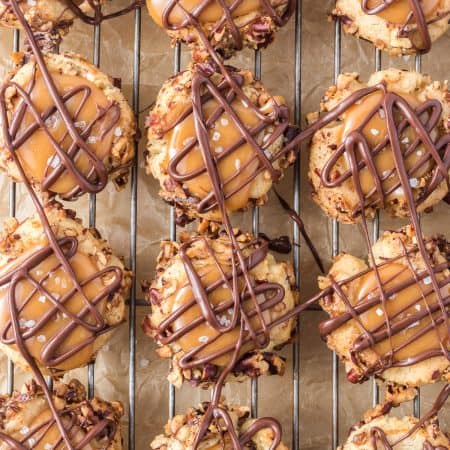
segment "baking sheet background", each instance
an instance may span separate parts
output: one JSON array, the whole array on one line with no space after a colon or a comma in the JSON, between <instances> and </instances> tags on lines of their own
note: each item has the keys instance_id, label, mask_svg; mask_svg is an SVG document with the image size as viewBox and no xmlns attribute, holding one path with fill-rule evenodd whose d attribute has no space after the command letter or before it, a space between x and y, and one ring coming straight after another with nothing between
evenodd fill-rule
<instances>
[{"instance_id":1,"label":"baking sheet background","mask_svg":"<svg viewBox=\"0 0 450 450\"><path fill-rule=\"evenodd\" d=\"M331 447L331 398L332 356L317 334L317 323L324 318L323 313L311 311L302 314L300 332L301 377L300 392L300 440L302 449L319 450ZM332 1L304 0L302 28L302 120L307 112L317 110L319 101L325 90L333 81L333 59L334 25L325 15L332 9ZM168 385L165 379L169 363L156 357L154 344L141 332L140 323L148 308L137 307L136 449L145 449L154 436L161 432L168 416ZM160 240L169 237L169 207L157 197L158 187L156 181L144 174L142 160L143 138L139 155L137 271L137 283L152 276ZM173 54L167 36L151 20L143 9L142 19L140 109L140 124L143 131L143 120L161 85L173 72ZM131 103L134 20L134 14L102 24L101 68L110 75L121 78L124 91ZM128 395L128 326L124 325L115 335L108 346L100 352L96 364L96 394L110 400L121 400L126 406ZM294 18L279 32L274 43L262 53L262 79L273 94L283 95L293 107L294 77ZM97 198L97 227L119 255L129 256L130 196L129 186L119 194L110 184ZM260 378L259 416L270 415L277 417L283 425L285 442L290 445L292 408L292 347L288 346L282 351L287 360L287 369L284 378ZM330 261L331 223L311 200L307 177L307 152L305 148L301 155L301 215L328 268ZM344 439L350 426L361 418L365 410L371 406L371 382L356 386L348 383L340 365L340 442ZM374 50L370 44L345 36L342 40L342 71L359 72L365 80L374 69ZM444 80L448 77L450 66L450 38L448 34L433 46L431 54L423 57L423 71L431 74L434 79ZM269 204L260 210L260 229L269 235L291 234L292 226L271 194ZM78 22L63 43L62 50L71 50L92 59L93 29ZM302 247L301 266L301 296L304 300L317 291L316 278L318 272L307 250ZM359 229L355 226L341 226L340 250L364 257L366 253ZM448 234L449 206L439 205L432 214L423 218L426 233L440 232ZM208 398L208 392L185 385L176 395L176 412L181 413L188 407ZM224 393L229 403L250 404L250 382L226 386ZM9 68L9 55L12 49L12 31L1 29L0 34L0 75L4 75ZM0 175L0 219L8 216L9 184L4 175ZM23 219L33 209L23 190L18 188L17 216ZM390 66L414 69L414 58L391 59L384 55L382 61L383 69ZM438 386L422 388L422 412L429 408L438 391ZM243 52L230 62L240 67L253 68L253 51ZM88 200L84 199L68 204L88 224ZM288 198L292 198L292 168L277 188ZM251 230L251 211L234 216L234 223ZM391 220L382 214L380 230L401 226L404 222ZM0 376L3 392L6 387L6 361L3 357L0 361ZM441 425L450 429L450 415L448 406L442 415ZM87 370L74 371L73 375L85 380ZM16 388L28 375L16 374ZM189 62L189 54L183 51L182 68ZM412 404L406 404L401 412L412 413ZM126 445L127 420L124 416L124 440ZM114 1L119 6L128 2Z\"/></svg>"}]
</instances>

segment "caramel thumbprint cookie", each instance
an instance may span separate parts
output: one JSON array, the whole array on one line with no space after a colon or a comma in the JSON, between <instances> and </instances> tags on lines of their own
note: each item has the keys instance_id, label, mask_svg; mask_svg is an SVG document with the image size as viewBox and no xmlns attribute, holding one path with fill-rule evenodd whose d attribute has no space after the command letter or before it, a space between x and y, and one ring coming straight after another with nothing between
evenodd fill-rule
<instances>
[{"instance_id":1,"label":"caramel thumbprint cookie","mask_svg":"<svg viewBox=\"0 0 450 450\"><path fill-rule=\"evenodd\" d=\"M226 58L232 56L235 51L247 47L254 49L266 47L272 41L277 30L286 24L295 9L295 0L243 0L239 2L228 0L221 2L214 0L147 0L147 4L150 15L159 26L163 27L172 39L173 44L180 40L193 48L195 57L202 57L214 51Z\"/></svg>"},{"instance_id":2,"label":"caramel thumbprint cookie","mask_svg":"<svg viewBox=\"0 0 450 450\"><path fill-rule=\"evenodd\" d=\"M289 112L283 97L271 97L260 81L255 80L249 70L229 68L226 75L215 71L211 66L195 64L185 71L169 79L163 86L148 119L148 142L146 156L146 170L159 180L161 188L160 194L168 203L176 205L179 223L184 223L197 217L219 222L223 217L221 209L224 205L227 212L243 209L252 203L263 204L272 183L280 178L283 170L294 160L293 151L285 151L285 146L297 132L289 124ZM220 192L220 200L216 192L217 188Z\"/></svg>"},{"instance_id":3,"label":"caramel thumbprint cookie","mask_svg":"<svg viewBox=\"0 0 450 450\"><path fill-rule=\"evenodd\" d=\"M201 430L209 404L205 403L196 408L190 408L184 415L177 415L166 424L164 433L156 437L150 445L152 450L167 450L171 449L184 450L192 450L196 448L204 450L214 450L218 449L231 450L237 448L259 450L272 450L278 429L271 426L273 419L250 419L250 413L249 408L240 406L227 406L221 403L220 407L227 415L232 423L227 425L220 420L215 420L206 424L206 430ZM241 441L239 446L233 445L233 440L228 429L232 424L234 439ZM279 450L287 450L287 446L280 442L275 448ZM203 431L202 438L195 446L198 434Z\"/></svg>"},{"instance_id":4,"label":"caramel thumbprint cookie","mask_svg":"<svg viewBox=\"0 0 450 450\"><path fill-rule=\"evenodd\" d=\"M231 378L241 380L246 376L254 377L264 374L282 374L284 370L284 360L274 352L291 338L296 320L291 317L280 319L294 308L297 300L293 288L294 278L292 268L289 264L276 261L272 254L268 252L268 242L248 234L236 231L235 236L243 264L238 261L228 236L222 232L212 235L182 235L180 243L164 242L158 259L157 274L153 282L143 282L143 290L151 306L151 312L145 319L143 325L145 332L160 344L158 355L172 359L170 381L178 387L185 380L205 386L216 380L223 369L229 368ZM232 368L228 367L235 358Z\"/></svg>"},{"instance_id":5,"label":"caramel thumbprint cookie","mask_svg":"<svg viewBox=\"0 0 450 450\"><path fill-rule=\"evenodd\" d=\"M86 229L73 213L54 203L45 207L45 214L52 232L57 240L58 253L50 244L41 217L37 214L20 223L15 218L8 221L0 241L0 347L17 365L30 370L35 364L45 373L55 374L85 365L93 360L97 352L110 336L112 331L124 321L125 301L131 281L130 274L95 229Z\"/></svg>"},{"instance_id":6,"label":"caramel thumbprint cookie","mask_svg":"<svg viewBox=\"0 0 450 450\"><path fill-rule=\"evenodd\" d=\"M447 433L441 430L437 416L438 410L434 408L420 419L409 416L399 417L389 414L392 405L386 403L377 406L365 414L364 420L351 428L349 436L345 444L337 449L342 450L445 450L450 449L450 440Z\"/></svg>"},{"instance_id":7,"label":"caramel thumbprint cookie","mask_svg":"<svg viewBox=\"0 0 450 450\"><path fill-rule=\"evenodd\" d=\"M67 385L57 381L53 390L52 399L57 411L57 415L70 437L73 448L80 449L122 450L120 420L123 414L123 406L118 402L107 402L97 398L87 400L85 389L78 380L72 380ZM15 391L11 396L0 396L0 449L25 449L44 450L65 448L65 443L59 429L58 423L49 406L42 390L33 380L27 382L21 391Z\"/></svg>"},{"instance_id":8,"label":"caramel thumbprint cookie","mask_svg":"<svg viewBox=\"0 0 450 450\"><path fill-rule=\"evenodd\" d=\"M56 31L65 35L76 17L78 12L85 14L93 14L92 1L87 0L0 0L0 25L8 27L17 28L22 27L14 9L13 3L19 8L33 31L44 32L50 33ZM95 0L95 4L100 4L106 2L103 0Z\"/></svg>"},{"instance_id":9,"label":"caramel thumbprint cookie","mask_svg":"<svg viewBox=\"0 0 450 450\"><path fill-rule=\"evenodd\" d=\"M344 30L348 33L372 42L376 47L386 51L395 56L428 52L433 42L443 35L449 27L450 9L450 0L337 0L333 14L342 21Z\"/></svg>"},{"instance_id":10,"label":"caramel thumbprint cookie","mask_svg":"<svg viewBox=\"0 0 450 450\"><path fill-rule=\"evenodd\" d=\"M408 226L396 232L385 232L372 247L369 260L373 260L375 265L367 265L365 261L348 254L341 254L335 260L327 276L319 278L319 286L323 291L321 305L331 318L320 324L320 332L330 349L335 350L345 364L348 379L352 382L362 382L374 375L391 384L414 387L441 380L450 381L448 352L450 348L448 329L448 306L450 295L450 245L443 237L421 238L427 252L423 255L418 247L417 238L412 227Z\"/></svg>"},{"instance_id":11,"label":"caramel thumbprint cookie","mask_svg":"<svg viewBox=\"0 0 450 450\"><path fill-rule=\"evenodd\" d=\"M446 83L432 82L430 77L414 72L390 69L374 73L367 83L360 82L357 74L344 74L339 76L337 85L329 88L324 97L321 106L323 114L309 114L310 130L315 131L310 148L309 176L313 189L313 199L328 215L345 223L356 223L362 216L373 217L377 209L385 209L390 215L400 217L410 216L412 207L419 212L427 212L447 195L450 163L449 153L450 133L450 94Z\"/></svg>"},{"instance_id":12,"label":"caramel thumbprint cookie","mask_svg":"<svg viewBox=\"0 0 450 450\"><path fill-rule=\"evenodd\" d=\"M0 136L0 165L14 180L22 180L24 176L37 189L67 200L73 199L86 192L93 193L99 192L105 187L109 176L119 188L126 184L131 161L134 155L134 138L136 127L134 116L121 91L113 85L113 80L80 56L68 53L60 54L45 53L35 55L8 75L1 88L0 111L4 122Z\"/></svg>"}]
</instances>

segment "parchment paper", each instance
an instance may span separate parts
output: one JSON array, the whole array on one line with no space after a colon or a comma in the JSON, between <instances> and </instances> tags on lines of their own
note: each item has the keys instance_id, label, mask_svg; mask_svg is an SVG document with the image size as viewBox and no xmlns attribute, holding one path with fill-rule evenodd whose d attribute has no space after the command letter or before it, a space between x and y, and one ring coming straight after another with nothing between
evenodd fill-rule
<instances>
[{"instance_id":1,"label":"parchment paper","mask_svg":"<svg viewBox=\"0 0 450 450\"><path fill-rule=\"evenodd\" d=\"M300 347L301 369L300 387L301 449L327 450L331 446L332 355L318 336L317 323L324 318L324 313L311 311L301 317ZM317 110L319 101L325 90L333 81L333 58L334 24L326 19L333 1L303 0L302 29L302 119L307 112ZM146 449L154 436L161 432L168 416L168 386L166 379L168 363L155 357L154 344L141 331L140 324L148 308L139 306L137 316L136 442L138 450ZM156 181L145 175L142 165L143 138L141 143L138 204L137 283L152 276L160 240L168 237L169 209L157 195L158 186ZM166 34L155 25L143 9L140 100L140 124L144 133L143 120L163 81L172 74L173 54ZM110 75L121 78L125 93L131 102L134 14L102 24L101 68ZM107 399L128 402L128 374L129 352L128 326L124 325L115 335L109 345L99 354L96 364L96 393ZM275 41L262 55L263 80L272 93L285 96L289 104L294 105L294 18L278 35ZM130 187L117 194L111 185L98 196L97 227L110 242L115 252L128 258L130 245ZM292 428L292 345L282 351L288 362L284 378L264 378L259 381L259 415L276 416L283 425L285 442L290 445ZM330 262L330 222L311 200L307 176L307 148L301 154L301 211L306 225L328 267ZM339 417L340 442L346 437L348 428L359 420L371 404L371 382L356 386L348 383L340 364L339 395L340 400ZM365 79L374 69L374 48L369 44L344 35L342 42L342 71L361 72ZM450 33L433 46L432 53L423 58L423 70L441 81L448 76L450 65ZM261 230L270 235L291 234L292 226L271 194L270 203L260 210ZM92 58L93 29L78 22L61 47ZM316 279L318 272L308 251L303 248L301 263L301 295L304 300L317 291ZM340 249L364 257L366 252L357 226L341 226ZM176 393L176 411L181 412L207 398L209 393L186 385ZM449 207L441 205L423 220L426 232L448 232ZM12 31L0 29L0 76L9 70L9 54L12 49ZM226 387L225 392L229 403L250 404L250 382ZM9 183L4 175L0 175L0 218L8 216ZM414 58L389 58L383 54L383 67L395 66L414 69ZM20 187L18 191L17 216L23 218L33 209ZM422 388L422 412L429 408L438 391L438 386ZM232 60L233 65L253 68L253 51L245 51ZM292 168L278 187L282 194L292 199ZM68 204L88 223L87 198ZM234 216L234 223L251 230L251 211ZM382 215L381 230L400 226L405 222L392 220ZM3 357L0 361L0 378L4 390L6 386L6 361ZM448 410L442 414L442 425L450 427ZM18 388L27 375L17 373L15 383ZM83 369L71 374L85 380L87 371ZM412 413L412 404L406 404L399 412ZM186 65L190 57L184 52L181 64ZM124 416L124 438L126 446L127 420ZM113 1L119 6L127 1Z\"/></svg>"}]
</instances>

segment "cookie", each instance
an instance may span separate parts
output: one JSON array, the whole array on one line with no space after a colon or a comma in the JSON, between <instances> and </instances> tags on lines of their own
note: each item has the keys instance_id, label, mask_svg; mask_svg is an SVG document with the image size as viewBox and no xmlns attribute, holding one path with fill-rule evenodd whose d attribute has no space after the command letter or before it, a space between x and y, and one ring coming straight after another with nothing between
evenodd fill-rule
<instances>
[{"instance_id":1,"label":"cookie","mask_svg":"<svg viewBox=\"0 0 450 450\"><path fill-rule=\"evenodd\" d=\"M16 2L33 31L52 33L56 31L62 34L66 34L77 15L73 7L77 6L81 12L86 14L94 12L89 0L80 1L50 0L43 0L23 1L19 0ZM20 23L12 7L7 0L0 3L0 25L13 28L21 28ZM104 0L100 0L100 3L104 3ZM69 6L71 2L73 6Z\"/></svg>"},{"instance_id":2,"label":"cookie","mask_svg":"<svg viewBox=\"0 0 450 450\"><path fill-rule=\"evenodd\" d=\"M58 381L54 388L52 397L59 416L64 422L72 444L76 448L81 445L85 448L101 448L107 450L122 450L120 419L123 414L123 406L118 402L107 402L99 398L87 399L85 390L79 381L73 380L66 384ZM55 418L52 413L42 390L34 381L30 380L26 383L21 391L16 391L10 396L0 396L0 449L4 450L12 448L31 448L39 450L64 447L64 441Z\"/></svg>"},{"instance_id":3,"label":"cookie","mask_svg":"<svg viewBox=\"0 0 450 450\"><path fill-rule=\"evenodd\" d=\"M143 283L144 294L151 305L151 312L145 319L143 325L144 331L161 345L157 353L162 357L171 359L172 363L169 380L178 387L185 380L204 386L216 381L222 370L229 367L236 352L236 362L231 371L230 379L243 380L247 376L254 377L264 374L282 374L284 369L284 360L274 351L289 340L294 329L295 319L289 318L279 323L274 322L295 307L297 297L293 291L294 276L292 268L288 263L276 261L272 254L268 253L268 243L247 233L236 232L236 238L244 263L243 267L236 259L238 290L233 290L232 249L229 237L223 233L212 235L181 235L182 242L163 242L157 265L156 277L153 281ZM258 349L247 329L241 342L239 331L243 317L239 307L243 309L254 333L261 339L264 334L267 339ZM251 281L254 294L250 296L248 284L244 280L247 275ZM261 313L256 314L255 301L259 306ZM239 313L234 313L237 304ZM267 326L267 334L262 331Z\"/></svg>"},{"instance_id":4,"label":"cookie","mask_svg":"<svg viewBox=\"0 0 450 450\"><path fill-rule=\"evenodd\" d=\"M43 372L55 375L68 370L83 366L92 361L100 348L109 338L113 330L125 320L125 302L132 278L120 259L113 254L111 249L95 230L85 228L72 212L64 209L56 202L45 207L45 213L62 253L62 257L55 252L49 242L40 217L36 214L19 223L16 219L11 219L6 223L0 242L0 296L2 300L0 308L0 349L18 365L27 370L31 369L19 344L25 347L29 356ZM15 323L19 329L16 334Z\"/></svg>"},{"instance_id":5,"label":"cookie","mask_svg":"<svg viewBox=\"0 0 450 450\"><path fill-rule=\"evenodd\" d=\"M164 28L171 38L173 44L179 41L186 43L192 49L197 60L203 58L208 55L208 51L215 51L223 57L228 58L234 54L236 50L240 50L245 47L257 49L266 47L273 39L278 29L286 24L295 9L295 2L291 0L264 0L260 2L254 2L250 0L244 0L237 4L226 3L222 4L210 0L168 1L147 0L148 10L155 23Z\"/></svg>"},{"instance_id":6,"label":"cookie","mask_svg":"<svg viewBox=\"0 0 450 450\"><path fill-rule=\"evenodd\" d=\"M147 173L152 174L159 181L161 188L160 194L168 203L176 205L178 221L184 223L197 217L220 222L223 217L218 206L222 203L215 193L213 180L217 177L218 194L224 197L227 212L243 209L254 203L262 205L273 182L281 177L282 172L294 159L293 151L284 151L285 144L293 138L294 130L289 125L288 109L282 97L272 97L260 81L255 80L250 71L230 68L227 77L207 65L191 65L187 70L169 79L162 87L148 119L148 143L145 157ZM202 113L193 111L195 102L202 102ZM205 155L210 160L211 168L204 160Z\"/></svg>"},{"instance_id":7,"label":"cookie","mask_svg":"<svg viewBox=\"0 0 450 450\"><path fill-rule=\"evenodd\" d=\"M309 175L313 190L313 199L329 216L345 223L354 223L360 220L364 211L365 217L373 217L377 209L385 209L391 216L403 217L411 215L406 195L411 190L417 212L428 211L448 194L446 180L450 167L449 157L444 155L450 138L450 96L447 83L433 82L428 76L413 72L388 69L373 74L367 83L361 82L357 74L341 74L336 85L329 88L321 102L322 115L315 113L308 116L313 135L310 148ZM407 171L408 183L402 182L396 163Z\"/></svg>"},{"instance_id":8,"label":"cookie","mask_svg":"<svg viewBox=\"0 0 450 450\"><path fill-rule=\"evenodd\" d=\"M440 37L448 30L450 13L450 0L398 0L383 6L382 3L388 3L381 0L337 0L333 14L341 20L345 32L372 42L376 47L386 51L395 56L423 53L429 51L432 43Z\"/></svg>"},{"instance_id":9,"label":"cookie","mask_svg":"<svg viewBox=\"0 0 450 450\"><path fill-rule=\"evenodd\" d=\"M331 318L320 324L320 332L330 349L335 350L345 365L348 379L352 382L363 382L373 374L390 384L414 387L442 380L450 381L450 363L446 354L448 350L447 320L443 313L450 290L450 244L442 236L424 239L427 254L422 255L418 247L417 238L412 227L408 226L398 231L385 232L372 248L376 271L364 261L349 254L341 254L335 260L327 276L319 278L319 287L324 290L320 304ZM433 277L440 287L440 295L436 294ZM430 266L436 275L431 276ZM428 258L429 266L424 258Z\"/></svg>"},{"instance_id":10,"label":"cookie","mask_svg":"<svg viewBox=\"0 0 450 450\"><path fill-rule=\"evenodd\" d=\"M149 446L154 450L166 450L170 449L187 450L193 450L196 437L198 433L208 407L208 403L203 403L197 408L191 408L184 414L177 415L168 421L165 427L164 433L156 437ZM200 442L198 448L214 450L215 449L231 450L235 448L233 445L228 432L214 422L210 424L203 438ZM239 438L255 423L255 419L250 419L250 413L249 408L241 406L227 406L222 403L221 408L228 413L233 425L234 431ZM240 448L249 449L265 450L271 449L274 441L274 433L272 429L268 428L262 428L254 434ZM278 450L287 450L287 448L282 442L275 448Z\"/></svg>"},{"instance_id":11,"label":"cookie","mask_svg":"<svg viewBox=\"0 0 450 450\"><path fill-rule=\"evenodd\" d=\"M120 90L114 86L112 79L82 57L71 53L58 54L46 53L43 57L46 68L55 86L53 91L46 79L41 63L33 57L21 64L5 78L1 91L1 98L4 103L2 111L8 124L7 132L0 133L0 166L12 179L20 181L23 177L13 155L18 158L27 180L39 190L70 200L86 192L96 193L104 189L109 177L119 189L126 184L130 165L134 155L134 136L136 132L136 124L132 111ZM58 97L67 110L67 121L57 106L53 97ZM32 102L29 108L22 100L27 98ZM38 120L33 113L40 115Z\"/></svg>"},{"instance_id":12,"label":"cookie","mask_svg":"<svg viewBox=\"0 0 450 450\"><path fill-rule=\"evenodd\" d=\"M439 449L446 449L450 448L450 440L447 434L440 429L439 422L436 416L429 418L419 419L411 416L397 417L389 414L390 407L388 403L383 405L379 405L365 414L364 420L351 428L349 436L345 444L337 449L340 450L371 450L375 448L382 450L416 450Z\"/></svg>"}]
</instances>

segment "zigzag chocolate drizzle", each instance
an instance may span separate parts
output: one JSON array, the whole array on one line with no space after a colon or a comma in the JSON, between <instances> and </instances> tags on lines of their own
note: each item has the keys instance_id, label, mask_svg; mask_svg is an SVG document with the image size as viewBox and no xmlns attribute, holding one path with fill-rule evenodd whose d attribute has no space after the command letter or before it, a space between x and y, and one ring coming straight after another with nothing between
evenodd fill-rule
<instances>
[{"instance_id":1,"label":"zigzag chocolate drizzle","mask_svg":"<svg viewBox=\"0 0 450 450\"><path fill-rule=\"evenodd\" d=\"M189 25L194 25L197 29L202 37L209 41L212 35L221 31L224 27L228 26L232 36L234 43L236 49L241 50L243 45L240 33L240 29L248 25L248 23L236 24L232 16L233 12L246 0L236 0L229 5L224 1L217 2L223 10L223 15L214 27L209 32L207 36L199 24L199 18L202 12L211 5L216 4L216 0L201 0L198 6L189 11L185 9L180 0L170 0L164 10L162 16L162 23L164 28L171 31L177 31ZM295 1L291 0L286 0L287 9L281 16L271 4L269 0L261 0L261 6L264 12L273 19L276 25L281 27L286 24L295 9ZM175 7L177 7L184 11L186 18L178 24L171 23L170 17Z\"/></svg>"},{"instance_id":2,"label":"zigzag chocolate drizzle","mask_svg":"<svg viewBox=\"0 0 450 450\"><path fill-rule=\"evenodd\" d=\"M42 189L51 192L52 185L63 176L69 174L76 182L75 188L59 196L66 200L72 200L85 193L97 193L104 189L108 180L108 171L103 162L92 150L87 143L90 131L97 125L103 125L102 135L98 137L101 141L109 133L120 118L120 110L118 105L112 102L105 108L98 106L97 116L81 131L77 129L75 122L91 92L91 88L87 85L80 84L61 95L58 90L45 62L44 58L31 29L19 7L17 0L8 0L9 4L25 31L35 64L29 85L24 89L17 84L11 81L4 83L0 90L0 115L3 138L6 146L11 154L17 151L23 143L39 130L45 133L55 150L55 157L48 161L45 177L41 184ZM37 71L42 76L53 103L52 107L40 113L36 108L31 97L35 86ZM66 131L58 142L49 130L48 121L57 114L66 127ZM5 94L9 88L15 88L21 100L9 119L7 110ZM82 155L88 159L90 166L86 174L77 167L75 160ZM65 104L76 96L81 97L73 118ZM34 121L22 133L20 129L24 116L27 112L33 116ZM63 141L71 138L71 142L67 149L62 148ZM116 170L124 169L124 165Z\"/></svg>"}]
</instances>

